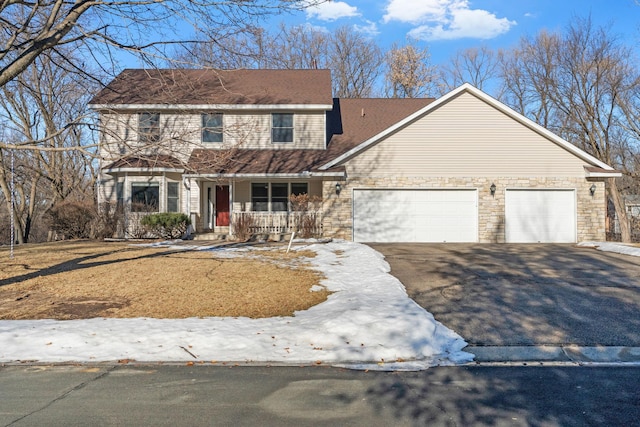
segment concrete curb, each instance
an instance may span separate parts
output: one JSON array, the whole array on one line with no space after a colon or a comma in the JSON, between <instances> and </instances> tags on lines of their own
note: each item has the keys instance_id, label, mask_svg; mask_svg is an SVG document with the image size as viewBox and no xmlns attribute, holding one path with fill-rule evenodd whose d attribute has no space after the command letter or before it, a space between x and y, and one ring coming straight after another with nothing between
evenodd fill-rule
<instances>
[{"instance_id":1,"label":"concrete curb","mask_svg":"<svg viewBox=\"0 0 640 427\"><path fill-rule=\"evenodd\" d=\"M584 363L623 363L640 364L640 347L606 346L597 346L593 347L570 345L565 346L469 346L462 350L474 354L476 363L515 362L561 362Z\"/></svg>"}]
</instances>

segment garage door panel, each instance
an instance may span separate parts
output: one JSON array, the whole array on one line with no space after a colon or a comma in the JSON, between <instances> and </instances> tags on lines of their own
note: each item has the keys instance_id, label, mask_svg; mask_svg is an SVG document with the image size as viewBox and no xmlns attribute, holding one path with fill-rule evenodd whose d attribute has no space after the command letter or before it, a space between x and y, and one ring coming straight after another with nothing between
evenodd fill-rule
<instances>
[{"instance_id":1,"label":"garage door panel","mask_svg":"<svg viewBox=\"0 0 640 427\"><path fill-rule=\"evenodd\" d=\"M506 241L514 243L530 243L534 242L555 243L574 243L576 239L576 217L575 194L574 190L507 190L505 200L505 213Z\"/></svg>"},{"instance_id":2,"label":"garage door panel","mask_svg":"<svg viewBox=\"0 0 640 427\"><path fill-rule=\"evenodd\" d=\"M477 196L475 190L354 190L354 240L364 242L477 242Z\"/></svg>"}]
</instances>

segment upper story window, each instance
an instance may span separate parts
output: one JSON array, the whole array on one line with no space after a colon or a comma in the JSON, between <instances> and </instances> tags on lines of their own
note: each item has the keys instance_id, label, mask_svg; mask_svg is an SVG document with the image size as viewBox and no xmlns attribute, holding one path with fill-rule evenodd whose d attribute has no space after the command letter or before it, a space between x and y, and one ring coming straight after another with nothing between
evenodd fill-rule
<instances>
[{"instance_id":1,"label":"upper story window","mask_svg":"<svg viewBox=\"0 0 640 427\"><path fill-rule=\"evenodd\" d=\"M157 142L160 138L159 113L140 113L138 119L139 119L138 126L139 141L144 142Z\"/></svg>"},{"instance_id":2,"label":"upper story window","mask_svg":"<svg viewBox=\"0 0 640 427\"><path fill-rule=\"evenodd\" d=\"M272 143L292 143L294 138L293 115L292 113L273 113L272 116Z\"/></svg>"},{"instance_id":3,"label":"upper story window","mask_svg":"<svg viewBox=\"0 0 640 427\"><path fill-rule=\"evenodd\" d=\"M201 115L202 127L202 143L223 143L223 113L204 113Z\"/></svg>"}]
</instances>

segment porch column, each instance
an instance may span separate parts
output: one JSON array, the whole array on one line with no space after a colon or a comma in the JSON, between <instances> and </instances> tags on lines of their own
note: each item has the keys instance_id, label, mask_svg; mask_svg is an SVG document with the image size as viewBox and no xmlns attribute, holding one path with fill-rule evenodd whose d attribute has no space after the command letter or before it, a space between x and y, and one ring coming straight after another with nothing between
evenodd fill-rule
<instances>
[{"instance_id":1,"label":"porch column","mask_svg":"<svg viewBox=\"0 0 640 427\"><path fill-rule=\"evenodd\" d=\"M199 231L198 217L200 212L200 187L201 187L199 179L190 179L190 189L189 193L190 197L189 202L189 214L192 224L194 231Z\"/></svg>"}]
</instances>

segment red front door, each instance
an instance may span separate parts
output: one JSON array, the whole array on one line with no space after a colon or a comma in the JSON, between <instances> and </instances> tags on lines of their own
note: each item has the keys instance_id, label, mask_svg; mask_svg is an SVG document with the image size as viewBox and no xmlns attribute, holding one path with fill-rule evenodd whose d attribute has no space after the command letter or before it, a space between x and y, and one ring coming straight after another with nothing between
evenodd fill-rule
<instances>
[{"instance_id":1,"label":"red front door","mask_svg":"<svg viewBox=\"0 0 640 427\"><path fill-rule=\"evenodd\" d=\"M215 205L216 203L216 226L229 226L230 211L229 207L229 186L216 186Z\"/></svg>"}]
</instances>

